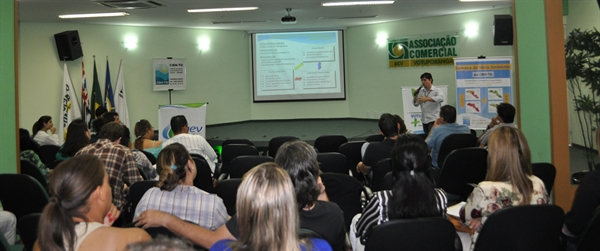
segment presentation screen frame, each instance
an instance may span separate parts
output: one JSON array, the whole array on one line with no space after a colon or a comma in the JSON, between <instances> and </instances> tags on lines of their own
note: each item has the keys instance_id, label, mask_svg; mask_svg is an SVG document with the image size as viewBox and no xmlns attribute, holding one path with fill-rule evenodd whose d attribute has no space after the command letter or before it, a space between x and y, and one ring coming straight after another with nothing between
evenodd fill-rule
<instances>
[{"instance_id":1,"label":"presentation screen frame","mask_svg":"<svg viewBox=\"0 0 600 251\"><path fill-rule=\"evenodd\" d=\"M324 30L322 31L296 31L274 32L261 32L253 33L251 37L253 86L253 102L275 102L298 101L329 100L346 100L344 48L344 35L343 30Z\"/></svg>"}]
</instances>

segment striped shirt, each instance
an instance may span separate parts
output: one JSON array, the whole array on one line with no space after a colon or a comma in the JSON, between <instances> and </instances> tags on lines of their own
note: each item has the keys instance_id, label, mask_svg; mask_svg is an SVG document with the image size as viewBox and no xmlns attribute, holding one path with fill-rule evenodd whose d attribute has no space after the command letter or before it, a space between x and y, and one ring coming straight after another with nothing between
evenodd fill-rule
<instances>
[{"instance_id":1,"label":"striped shirt","mask_svg":"<svg viewBox=\"0 0 600 251\"><path fill-rule=\"evenodd\" d=\"M215 168L215 163L217 156L215 152L210 145L201 135L197 135L185 133L181 133L174 136L162 144L163 149L169 145L175 143L179 143L183 145L187 149L190 154L197 154L202 156L206 160L214 174Z\"/></svg>"},{"instance_id":2,"label":"striped shirt","mask_svg":"<svg viewBox=\"0 0 600 251\"><path fill-rule=\"evenodd\" d=\"M134 217L136 218L143 212L147 210L157 210L171 214L178 217L182 220L192 222L200 226L214 231L225 223L228 219L227 211L221 198L214 194L210 194L194 186L182 185L177 185L173 191L160 190L158 187L153 187L146 192L136 207Z\"/></svg>"},{"instance_id":3,"label":"striped shirt","mask_svg":"<svg viewBox=\"0 0 600 251\"><path fill-rule=\"evenodd\" d=\"M374 193L373 196L364 210L360 218L356 224L356 235L359 237L362 244L366 244L368 238L374 227L390 220L388 214L388 203L392 196L392 190L385 190ZM445 192L441 189L436 188L435 190L436 194L437 208L440 213L440 216L446 217L447 199Z\"/></svg>"},{"instance_id":4,"label":"striped shirt","mask_svg":"<svg viewBox=\"0 0 600 251\"><path fill-rule=\"evenodd\" d=\"M97 155L104 163L109 179L109 183L112 189L112 195L113 203L120 211L126 203L125 196L128 190L124 188L124 184L131 186L133 183L144 180L138 171L135 159L131 151L127 148L119 144L114 143L107 139L100 139L95 143L91 144L81 149L76 155L87 154Z\"/></svg>"}]
</instances>

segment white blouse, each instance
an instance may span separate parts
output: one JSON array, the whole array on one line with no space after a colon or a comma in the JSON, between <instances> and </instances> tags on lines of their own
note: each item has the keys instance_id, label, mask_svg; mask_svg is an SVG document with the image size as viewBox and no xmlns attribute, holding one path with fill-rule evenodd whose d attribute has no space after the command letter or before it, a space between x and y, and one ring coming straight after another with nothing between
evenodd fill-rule
<instances>
[{"instance_id":1,"label":"white blouse","mask_svg":"<svg viewBox=\"0 0 600 251\"><path fill-rule=\"evenodd\" d=\"M33 138L40 146L47 145L53 145L60 146L59 141L58 134L51 134L51 135L44 131L39 130Z\"/></svg>"}]
</instances>

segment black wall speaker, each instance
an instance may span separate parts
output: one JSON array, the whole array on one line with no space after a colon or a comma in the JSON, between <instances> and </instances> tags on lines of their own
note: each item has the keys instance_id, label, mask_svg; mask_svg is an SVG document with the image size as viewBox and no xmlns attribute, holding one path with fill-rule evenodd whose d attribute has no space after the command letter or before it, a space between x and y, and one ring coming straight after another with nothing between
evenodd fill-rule
<instances>
[{"instance_id":1,"label":"black wall speaker","mask_svg":"<svg viewBox=\"0 0 600 251\"><path fill-rule=\"evenodd\" d=\"M81 45L77 29L72 31L67 31L59 33L54 35L58 53L59 55L59 60L64 61L72 61L79 58L83 56Z\"/></svg>"},{"instance_id":2,"label":"black wall speaker","mask_svg":"<svg viewBox=\"0 0 600 251\"><path fill-rule=\"evenodd\" d=\"M513 23L511 15L494 15L494 19L493 34L494 45L513 45Z\"/></svg>"}]
</instances>

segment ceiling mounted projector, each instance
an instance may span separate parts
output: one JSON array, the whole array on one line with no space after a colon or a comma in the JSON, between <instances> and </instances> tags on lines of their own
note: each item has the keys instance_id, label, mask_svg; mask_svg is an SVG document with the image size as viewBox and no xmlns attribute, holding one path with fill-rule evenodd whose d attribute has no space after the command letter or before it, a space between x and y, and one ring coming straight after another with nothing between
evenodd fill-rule
<instances>
[{"instance_id":1,"label":"ceiling mounted projector","mask_svg":"<svg viewBox=\"0 0 600 251\"><path fill-rule=\"evenodd\" d=\"M296 24L296 17L292 16L291 17L291 12L292 8L286 8L287 14L287 15L281 18L281 23L284 24Z\"/></svg>"}]
</instances>

